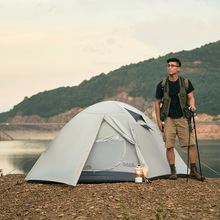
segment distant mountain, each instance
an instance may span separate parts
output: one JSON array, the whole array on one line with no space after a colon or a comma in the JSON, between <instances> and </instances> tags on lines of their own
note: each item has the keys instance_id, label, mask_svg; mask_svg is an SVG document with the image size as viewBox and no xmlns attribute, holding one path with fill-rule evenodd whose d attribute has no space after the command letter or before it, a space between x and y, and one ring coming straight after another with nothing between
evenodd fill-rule
<instances>
[{"instance_id":1,"label":"distant mountain","mask_svg":"<svg viewBox=\"0 0 220 220\"><path fill-rule=\"evenodd\" d=\"M74 108L75 107L83 108L101 101L107 97L112 97L122 92L126 92L129 96L136 97L142 97L146 100L154 101L155 97L155 90L158 83L167 75L166 66L166 60L172 57L176 57L180 59L182 63L182 66L180 75L189 77L195 88L194 94L196 99L196 104L198 113L205 113L211 115L220 115L220 87L220 40L189 51L182 51L175 53L170 53L164 56L154 59L154 58L134 64L127 65L106 74L102 73L88 80L84 80L80 85L71 87L62 87L52 90L41 92L29 98L25 97L23 101L13 107L13 109L7 112L0 114L0 122L5 122L9 117L13 117L18 113L24 115L37 115L43 118L49 118Z\"/></svg>"}]
</instances>

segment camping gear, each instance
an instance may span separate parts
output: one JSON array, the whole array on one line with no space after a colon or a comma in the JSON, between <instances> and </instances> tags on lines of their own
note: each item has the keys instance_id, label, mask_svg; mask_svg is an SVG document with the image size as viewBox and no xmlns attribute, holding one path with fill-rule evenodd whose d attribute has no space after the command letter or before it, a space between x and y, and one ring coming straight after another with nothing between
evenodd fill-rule
<instances>
[{"instance_id":1,"label":"camping gear","mask_svg":"<svg viewBox=\"0 0 220 220\"><path fill-rule=\"evenodd\" d=\"M189 168L188 170L189 164L189 154L190 140L190 134L192 131L192 127L191 123L192 119L192 112L190 108L189 113L188 121L189 133L189 139L188 144L189 142L187 149L187 177L186 181L188 182L188 172Z\"/></svg>"},{"instance_id":2,"label":"camping gear","mask_svg":"<svg viewBox=\"0 0 220 220\"><path fill-rule=\"evenodd\" d=\"M193 111L192 113L193 125L195 136L197 150L197 154L199 165L200 173L201 177L201 181L204 181L205 179L202 175L201 163L200 158L199 149L197 137L196 129L195 120L195 115Z\"/></svg>"},{"instance_id":3,"label":"camping gear","mask_svg":"<svg viewBox=\"0 0 220 220\"><path fill-rule=\"evenodd\" d=\"M143 168L139 165L135 168L135 172L136 176L135 179L135 183L142 183L143 181Z\"/></svg>"},{"instance_id":4,"label":"camping gear","mask_svg":"<svg viewBox=\"0 0 220 220\"><path fill-rule=\"evenodd\" d=\"M157 127L147 116L137 109L125 103L113 101L105 101L93 105L83 110L67 123L48 146L28 174L25 180L32 181L47 181L63 183L74 186L78 183L110 182L135 181L135 166L140 165L143 169L143 177L149 179L169 177L170 169L166 157L166 151L161 133ZM175 150L176 158L176 167L178 175L186 175L186 165L177 152Z\"/></svg>"},{"instance_id":5,"label":"camping gear","mask_svg":"<svg viewBox=\"0 0 220 220\"><path fill-rule=\"evenodd\" d=\"M190 171L190 175L188 175L188 169L187 167L187 181L188 183L188 177L197 179L203 181L205 180L205 177L202 176L202 172L201 165L200 157L198 143L196 130L195 119L195 114L190 108L188 121L189 129L189 142L187 157L187 166L188 168L189 167L189 155L190 139L190 134L193 130L194 127L194 130L195 136L197 151L197 156L199 163L200 173L197 172L197 168L195 167L191 167ZM194 125L192 129L192 125L191 123L193 117L193 125ZM201 178L200 176L201 174Z\"/></svg>"},{"instance_id":6,"label":"camping gear","mask_svg":"<svg viewBox=\"0 0 220 220\"><path fill-rule=\"evenodd\" d=\"M187 77L179 77L179 84L180 90L178 94L179 100L180 105L183 113L183 116L188 118L189 116L189 110L187 104L186 104L188 101L186 90L187 92L189 85L189 81ZM168 115L170 107L171 99L169 92L169 87L168 78L169 78L168 76L163 79L162 84L163 95L162 100L162 105L160 111L160 117L161 121L165 121Z\"/></svg>"}]
</instances>

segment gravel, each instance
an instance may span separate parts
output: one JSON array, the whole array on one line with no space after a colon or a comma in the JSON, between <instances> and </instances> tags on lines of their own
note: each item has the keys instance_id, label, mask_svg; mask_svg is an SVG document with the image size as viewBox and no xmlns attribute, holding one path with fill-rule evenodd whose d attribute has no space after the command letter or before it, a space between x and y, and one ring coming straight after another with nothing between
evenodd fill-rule
<instances>
[{"instance_id":1,"label":"gravel","mask_svg":"<svg viewBox=\"0 0 220 220\"><path fill-rule=\"evenodd\" d=\"M74 187L70 187L64 184L50 184L28 183L24 181L25 175L21 174L12 174L0 177L0 219L90 219L148 219L220 219L220 179L214 179L208 178L203 183L189 178L188 183L183 177L176 180L167 180L165 179L152 181L151 184L144 183L138 184L133 182L117 183L87 184L79 184Z\"/></svg>"}]
</instances>

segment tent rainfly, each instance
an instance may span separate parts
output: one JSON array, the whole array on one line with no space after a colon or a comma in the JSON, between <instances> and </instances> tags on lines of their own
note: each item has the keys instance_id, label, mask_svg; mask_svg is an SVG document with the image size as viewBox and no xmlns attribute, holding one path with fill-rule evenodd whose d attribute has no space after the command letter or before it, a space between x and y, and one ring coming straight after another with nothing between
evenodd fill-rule
<instances>
[{"instance_id":1,"label":"tent rainfly","mask_svg":"<svg viewBox=\"0 0 220 220\"><path fill-rule=\"evenodd\" d=\"M144 176L149 179L161 178L169 176L170 170L166 157L166 151L161 133L155 124L143 113L130 105L121 102L113 101L105 101L93 105L82 111L67 123L47 147L26 177L26 181L47 181L63 183L74 186L78 183L112 182L135 181L135 167L140 164L144 169ZM176 167L178 175L187 175L187 166L176 151Z\"/></svg>"}]
</instances>

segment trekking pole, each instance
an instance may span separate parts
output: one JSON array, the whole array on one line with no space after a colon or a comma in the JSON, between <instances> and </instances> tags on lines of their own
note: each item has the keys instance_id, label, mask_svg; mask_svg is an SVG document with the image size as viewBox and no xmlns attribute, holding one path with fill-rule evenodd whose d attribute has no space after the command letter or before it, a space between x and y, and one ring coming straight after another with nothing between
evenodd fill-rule
<instances>
[{"instance_id":1,"label":"trekking pole","mask_svg":"<svg viewBox=\"0 0 220 220\"><path fill-rule=\"evenodd\" d=\"M189 143L187 149L187 181L188 183L188 179L189 173L188 175L189 165L189 154L190 140L190 133L192 132L191 121L191 109L189 112L188 124L189 130Z\"/></svg>"},{"instance_id":2,"label":"trekking pole","mask_svg":"<svg viewBox=\"0 0 220 220\"><path fill-rule=\"evenodd\" d=\"M202 172L200 158L199 150L197 136L196 129L195 120L194 113L193 111L192 115L194 127L195 137L196 142L197 152L199 164L201 179L202 181L203 179Z\"/></svg>"}]
</instances>

